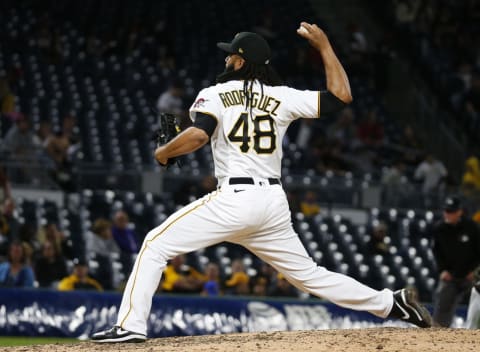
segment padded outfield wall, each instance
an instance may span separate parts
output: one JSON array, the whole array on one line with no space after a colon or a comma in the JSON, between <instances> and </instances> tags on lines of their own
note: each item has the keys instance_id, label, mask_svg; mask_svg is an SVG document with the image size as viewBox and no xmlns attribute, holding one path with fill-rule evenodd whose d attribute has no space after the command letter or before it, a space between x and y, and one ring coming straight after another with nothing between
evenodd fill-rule
<instances>
[{"instance_id":1,"label":"padded outfield wall","mask_svg":"<svg viewBox=\"0 0 480 352\"><path fill-rule=\"evenodd\" d=\"M319 300L286 300L266 298L214 297L207 297L184 295L160 295L154 297L149 322L148 337L159 337L244 332L326 329L361 328L379 326L407 326L396 321L384 321L364 312L357 312L339 307L330 303ZM85 339L93 332L112 326L116 322L117 310L121 297L120 293L95 293L84 291L64 292L37 290L0 289L0 336L44 336L71 337ZM464 321L466 312L465 307L461 307L457 313L456 323L459 328Z\"/></svg>"}]
</instances>

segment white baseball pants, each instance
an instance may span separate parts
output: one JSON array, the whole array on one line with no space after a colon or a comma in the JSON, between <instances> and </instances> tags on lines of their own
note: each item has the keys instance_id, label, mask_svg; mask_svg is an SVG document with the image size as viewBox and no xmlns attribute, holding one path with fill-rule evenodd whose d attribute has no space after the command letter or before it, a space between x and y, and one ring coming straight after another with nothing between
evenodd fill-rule
<instances>
[{"instance_id":1,"label":"white baseball pants","mask_svg":"<svg viewBox=\"0 0 480 352\"><path fill-rule=\"evenodd\" d=\"M465 327L468 329L480 329L480 293L474 288L472 288L468 307L466 320Z\"/></svg>"},{"instance_id":2,"label":"white baseball pants","mask_svg":"<svg viewBox=\"0 0 480 352\"><path fill-rule=\"evenodd\" d=\"M345 275L329 271L323 267L318 266L309 255L292 227L291 216L285 193L280 185L270 185L267 180L256 180L254 185L241 184L229 185L228 180L217 190L175 212L163 223L149 232L146 236L127 283L119 310L117 324L126 330L146 334L147 328L146 323L151 308L152 298L156 290L168 260L180 254L191 252L224 241L240 244L271 265L299 289L332 302L340 306L356 310L367 311L379 317L386 317L392 309L393 301L393 292L387 289L376 291Z\"/></svg>"}]
</instances>

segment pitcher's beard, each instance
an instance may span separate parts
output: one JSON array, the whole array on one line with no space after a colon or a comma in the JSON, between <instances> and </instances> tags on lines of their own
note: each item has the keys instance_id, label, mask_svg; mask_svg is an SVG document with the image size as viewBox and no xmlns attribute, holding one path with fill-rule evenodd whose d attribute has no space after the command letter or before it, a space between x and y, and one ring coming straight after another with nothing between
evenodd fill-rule
<instances>
[{"instance_id":1,"label":"pitcher's beard","mask_svg":"<svg viewBox=\"0 0 480 352\"><path fill-rule=\"evenodd\" d=\"M226 66L223 72L218 75L217 74L216 81L218 83L223 83L232 80L240 80L244 79L244 72L243 67L240 69L235 71L234 68L233 64L229 64L231 65Z\"/></svg>"}]
</instances>

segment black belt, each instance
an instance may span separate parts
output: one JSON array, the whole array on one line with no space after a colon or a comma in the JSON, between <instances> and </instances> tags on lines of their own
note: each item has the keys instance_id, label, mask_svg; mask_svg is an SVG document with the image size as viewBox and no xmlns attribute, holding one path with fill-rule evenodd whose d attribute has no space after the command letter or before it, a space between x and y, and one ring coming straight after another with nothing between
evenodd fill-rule
<instances>
[{"instance_id":1,"label":"black belt","mask_svg":"<svg viewBox=\"0 0 480 352\"><path fill-rule=\"evenodd\" d=\"M229 179L229 183L230 185L239 184L249 184L254 185L255 183L254 179L249 177L235 177ZM275 178L268 178L268 183L271 185L280 185L281 183L281 181L279 179Z\"/></svg>"}]
</instances>

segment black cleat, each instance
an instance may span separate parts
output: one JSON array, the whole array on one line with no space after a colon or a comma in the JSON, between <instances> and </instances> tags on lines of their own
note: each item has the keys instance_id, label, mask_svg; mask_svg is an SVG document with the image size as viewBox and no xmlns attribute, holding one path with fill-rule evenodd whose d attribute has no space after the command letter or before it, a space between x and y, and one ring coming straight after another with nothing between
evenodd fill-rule
<instances>
[{"instance_id":1,"label":"black cleat","mask_svg":"<svg viewBox=\"0 0 480 352\"><path fill-rule=\"evenodd\" d=\"M394 301L393 306L388 318L396 318L415 325L421 328L427 328L431 327L433 322L430 314L425 307L422 306L418 301L417 296L415 291L411 289L402 289L394 292Z\"/></svg>"},{"instance_id":2,"label":"black cleat","mask_svg":"<svg viewBox=\"0 0 480 352\"><path fill-rule=\"evenodd\" d=\"M125 330L118 326L114 326L113 328L93 334L91 337L91 341L98 343L133 343L144 342L147 340L145 335L126 330Z\"/></svg>"}]
</instances>

